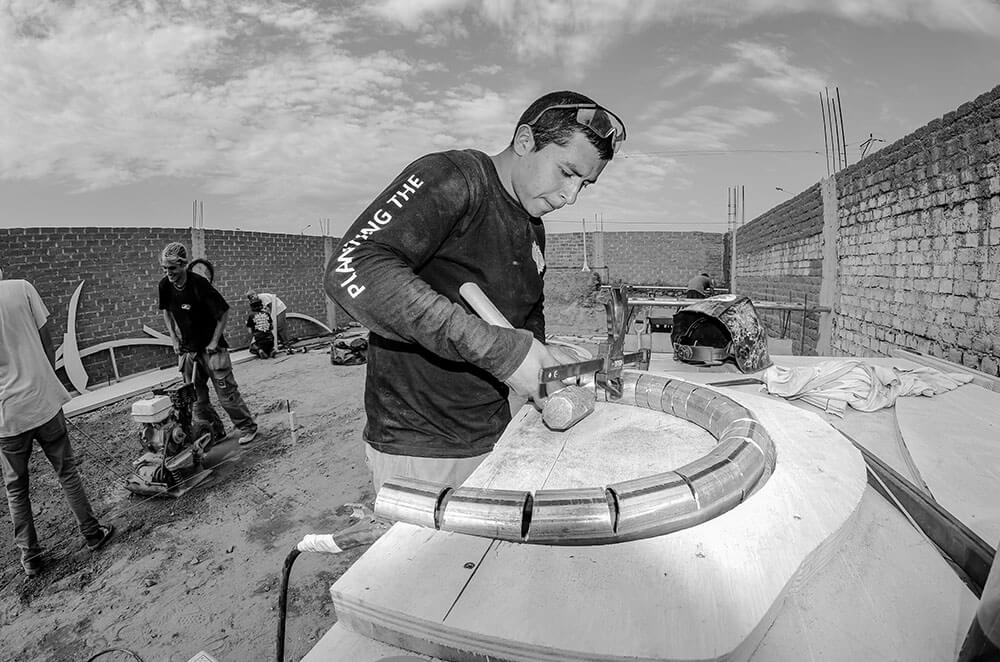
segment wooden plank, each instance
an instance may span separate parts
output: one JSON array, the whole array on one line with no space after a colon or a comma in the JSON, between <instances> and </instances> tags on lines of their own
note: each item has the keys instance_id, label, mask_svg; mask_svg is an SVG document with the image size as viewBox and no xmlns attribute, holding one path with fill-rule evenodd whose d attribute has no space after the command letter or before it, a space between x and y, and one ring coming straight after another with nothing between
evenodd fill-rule
<instances>
[{"instance_id":1,"label":"wooden plank","mask_svg":"<svg viewBox=\"0 0 1000 662\"><path fill-rule=\"evenodd\" d=\"M810 578L795 585L779 609L774 622L751 657L751 662L787 662L791 660L886 660L930 661L954 660L978 602L961 583L933 547L893 508L870 488L866 489L852 530L844 538L838 552ZM324 636L302 662L379 662L389 656L408 656L434 660L359 634L338 623Z\"/></svg>"},{"instance_id":2,"label":"wooden plank","mask_svg":"<svg viewBox=\"0 0 1000 662\"><path fill-rule=\"evenodd\" d=\"M905 660L909 662L932 662L955 659L977 606L977 599L957 578L938 552L891 506L868 487L852 531L844 538L839 552L807 582L800 583L791 592L751 662L787 662L791 660Z\"/></svg>"},{"instance_id":3,"label":"wooden plank","mask_svg":"<svg viewBox=\"0 0 1000 662\"><path fill-rule=\"evenodd\" d=\"M1000 538L1000 501L997 497L997 487L1000 483L1000 394L969 383L952 391L930 397L906 397L897 399L896 412L901 434L920 472L936 501L987 542L994 545Z\"/></svg>"},{"instance_id":4,"label":"wooden plank","mask_svg":"<svg viewBox=\"0 0 1000 662\"><path fill-rule=\"evenodd\" d=\"M1000 378L995 377L953 362L920 353L912 350L901 348L890 350L891 356L899 358L904 358L922 366L934 368L942 372L967 374L973 377L972 383L995 392L1000 392Z\"/></svg>"},{"instance_id":5,"label":"wooden plank","mask_svg":"<svg viewBox=\"0 0 1000 662\"><path fill-rule=\"evenodd\" d=\"M690 422L652 410L598 402L595 406L600 415L592 415L566 432L551 431L542 424L541 414L530 407L523 407L504 435L504 453L495 453L466 481L465 486L499 489L523 489L526 484L548 489L562 489L584 486L603 487L612 483L671 470L704 455L718 443L709 433ZM640 465L635 458L644 458Z\"/></svg>"},{"instance_id":6,"label":"wooden plank","mask_svg":"<svg viewBox=\"0 0 1000 662\"><path fill-rule=\"evenodd\" d=\"M341 623L336 623L302 659L301 662L378 662L390 658L400 662L407 660L433 660L429 656L416 655L395 647L364 636L349 629Z\"/></svg>"},{"instance_id":7,"label":"wooden plank","mask_svg":"<svg viewBox=\"0 0 1000 662\"><path fill-rule=\"evenodd\" d=\"M73 417L151 390L173 381L180 376L177 367L172 367L156 370L129 377L111 385L86 392L74 397L65 405L63 410L66 417ZM231 362L235 365L253 358L246 349L230 353Z\"/></svg>"},{"instance_id":8,"label":"wooden plank","mask_svg":"<svg viewBox=\"0 0 1000 662\"><path fill-rule=\"evenodd\" d=\"M762 638L781 603L786 587L809 576L826 562L849 526L865 487L864 462L849 443L817 417L783 403L735 393L731 396L754 410L773 433L780 461L771 479L745 502L707 523L666 536L606 546L570 547L493 543L470 577L459 571L470 555L457 550L466 535L426 532L427 540L417 547L397 525L378 542L386 545L363 556L364 565L351 567L331 590L338 616L374 636L384 637L387 629L409 650L465 659L471 650L477 654L517 660L747 659ZM497 448L465 485L516 486L510 475L523 466L527 480L516 487L533 490L558 485L582 487L571 479L594 481L593 468L608 464L608 437L602 432L591 437L589 462L569 462L560 468L566 450L537 434L519 434L516 427L506 432ZM633 471L647 471L654 459L633 449L617 454L631 459ZM594 425L608 408L635 409L620 405L605 405L580 425ZM533 425L530 411L518 419L521 425ZM667 437L661 447L651 446L654 456L671 442ZM506 463L509 454L519 455L519 461ZM535 465L525 459L537 452ZM441 617L445 604L454 605Z\"/></svg>"},{"instance_id":9,"label":"wooden plank","mask_svg":"<svg viewBox=\"0 0 1000 662\"><path fill-rule=\"evenodd\" d=\"M406 619L408 613L422 614L422 618L435 622L443 621L494 541L487 539L436 531L398 522L384 535L338 579L331 589L338 620L364 628L360 624L370 621L389 624Z\"/></svg>"}]
</instances>

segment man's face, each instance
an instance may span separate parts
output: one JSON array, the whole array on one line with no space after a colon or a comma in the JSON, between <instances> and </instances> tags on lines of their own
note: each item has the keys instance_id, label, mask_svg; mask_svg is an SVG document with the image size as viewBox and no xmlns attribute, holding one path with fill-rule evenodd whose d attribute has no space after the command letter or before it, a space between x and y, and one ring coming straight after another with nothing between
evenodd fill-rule
<instances>
[{"instance_id":1,"label":"man's face","mask_svg":"<svg viewBox=\"0 0 1000 662\"><path fill-rule=\"evenodd\" d=\"M177 263L164 260L161 260L161 267L164 274L171 283L176 283L181 282L185 275L185 266Z\"/></svg>"},{"instance_id":2,"label":"man's face","mask_svg":"<svg viewBox=\"0 0 1000 662\"><path fill-rule=\"evenodd\" d=\"M582 133L576 132L566 145L548 144L540 150L533 150L521 155L512 171L512 185L516 196L523 207L530 215L538 217L575 202L581 190L597 180L607 163L600 158L597 148L592 145Z\"/></svg>"}]
</instances>

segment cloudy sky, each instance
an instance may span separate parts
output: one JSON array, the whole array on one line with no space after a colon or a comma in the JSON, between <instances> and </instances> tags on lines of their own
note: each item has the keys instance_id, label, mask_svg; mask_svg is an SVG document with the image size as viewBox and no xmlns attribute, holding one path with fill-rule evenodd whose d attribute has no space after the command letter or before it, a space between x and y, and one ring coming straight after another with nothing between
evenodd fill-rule
<instances>
[{"instance_id":1,"label":"cloudy sky","mask_svg":"<svg viewBox=\"0 0 1000 662\"><path fill-rule=\"evenodd\" d=\"M0 227L61 226L189 226L194 199L203 201L205 227L317 234L324 218L337 236L405 164L428 151L473 147L494 154L507 146L518 114L535 98L554 89L576 89L607 105L626 121L629 137L618 157L576 203L545 218L549 232L577 231L600 220L605 230L726 230L728 186L744 186L747 220L827 176L819 93L839 87L850 163L859 158L863 141L873 136L870 151L889 143L1000 84L1000 2L992 0L344 0L338 2L238 0L0 0Z\"/></svg>"}]
</instances>

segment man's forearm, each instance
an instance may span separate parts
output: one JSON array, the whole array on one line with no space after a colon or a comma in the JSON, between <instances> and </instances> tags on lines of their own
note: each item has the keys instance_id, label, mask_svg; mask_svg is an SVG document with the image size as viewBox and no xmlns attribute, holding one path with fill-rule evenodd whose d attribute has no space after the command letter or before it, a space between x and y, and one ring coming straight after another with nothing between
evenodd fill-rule
<instances>
[{"instance_id":1,"label":"man's forearm","mask_svg":"<svg viewBox=\"0 0 1000 662\"><path fill-rule=\"evenodd\" d=\"M210 344L213 347L217 346L218 342L219 342L225 327L228 316L228 311L225 311L217 321Z\"/></svg>"},{"instance_id":2,"label":"man's forearm","mask_svg":"<svg viewBox=\"0 0 1000 662\"><path fill-rule=\"evenodd\" d=\"M162 312L165 325L172 343L175 347L179 345L180 336L171 313L167 310L164 309Z\"/></svg>"},{"instance_id":3,"label":"man's forearm","mask_svg":"<svg viewBox=\"0 0 1000 662\"><path fill-rule=\"evenodd\" d=\"M42 327L38 329L38 334L46 356L51 366L55 369L55 353L50 332L48 328L48 323L46 322Z\"/></svg>"}]
</instances>

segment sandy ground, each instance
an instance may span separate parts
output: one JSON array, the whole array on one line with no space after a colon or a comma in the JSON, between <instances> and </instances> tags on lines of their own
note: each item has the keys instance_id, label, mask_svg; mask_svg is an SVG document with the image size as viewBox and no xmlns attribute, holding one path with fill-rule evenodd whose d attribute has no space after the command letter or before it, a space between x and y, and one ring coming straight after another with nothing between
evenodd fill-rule
<instances>
[{"instance_id":1,"label":"sandy ground","mask_svg":"<svg viewBox=\"0 0 1000 662\"><path fill-rule=\"evenodd\" d=\"M132 460L141 455L137 425L130 415L132 398L68 420L71 441L81 462L81 473L99 520L113 523L118 530L107 546L93 554L87 550L48 462L36 447L31 461L32 501L46 567L40 576L29 579L22 572L9 518L0 519L0 661L56 660L86 662L91 656L112 648L131 649L145 662L185 662L202 649L221 662L274 660L281 574L286 555L306 533L331 533L352 524L350 502L374 502L362 444L364 366L332 366L326 349L237 364L235 372L241 391L259 422L261 433L253 444L239 448L235 434L212 449L206 459L214 474L178 499L135 497L123 488ZM290 581L285 660L299 660L337 620L329 599L328 587L367 549L361 546L337 555L302 555L296 560ZM592 274L556 274L547 285L546 315L550 334L580 334L561 338L596 352L595 334L607 333L603 305L595 305ZM297 440L293 444L286 411L287 399L298 414ZM99 662L136 659L116 651L99 656Z\"/></svg>"},{"instance_id":2,"label":"sandy ground","mask_svg":"<svg viewBox=\"0 0 1000 662\"><path fill-rule=\"evenodd\" d=\"M99 520L114 523L118 531L107 547L91 554L86 548L45 458L36 448L32 461L32 496L39 536L46 551L46 570L37 578L23 576L7 516L0 524L0 660L36 660L83 661L108 648L130 648L146 662L186 661L203 649L222 662L274 659L281 571L286 554L305 533L331 532L350 524L347 502L373 500L361 444L364 366L333 366L324 350L238 364L234 370L245 399L257 415L262 433L252 445L239 448L234 435L210 451L210 461L218 463L211 477L178 499L142 499L122 488L130 461L139 455L138 426L130 418L131 399L69 420L71 440L82 461L81 470ZM338 555L303 555L296 561L290 582L286 660L299 660L336 620L327 594L330 585L365 549L357 548ZM292 444L284 400L293 404L299 421L298 440ZM135 659L119 652L99 657L100 662Z\"/></svg>"},{"instance_id":3,"label":"sandy ground","mask_svg":"<svg viewBox=\"0 0 1000 662\"><path fill-rule=\"evenodd\" d=\"M36 446L31 462L32 501L46 566L41 576L29 579L22 572L8 516L0 520L0 660L84 661L110 648L130 649L145 662L185 662L203 649L221 662L274 660L281 571L285 557L305 533L330 533L351 524L349 503L374 501L362 446L364 366L334 366L326 349L237 364L234 371L245 399L258 418L261 433L253 445L238 447L235 433L211 450L206 460L215 467L209 479L177 499L135 497L123 488L131 461L141 453L137 436L140 426L130 418L132 398L69 420L70 439L81 461L81 473L99 520L115 524L117 532L107 546L95 553L87 551L49 464ZM336 555L302 555L295 563L290 581L285 660L299 660L336 621L329 599L328 587L365 551L365 546ZM556 334L583 327L589 333L604 326L601 309L581 311L570 305L558 315L567 322L550 328ZM298 423L297 442L291 439L285 400L295 409ZM113 651L97 658L102 662L136 659ZM593 352L597 345L582 343Z\"/></svg>"}]
</instances>

